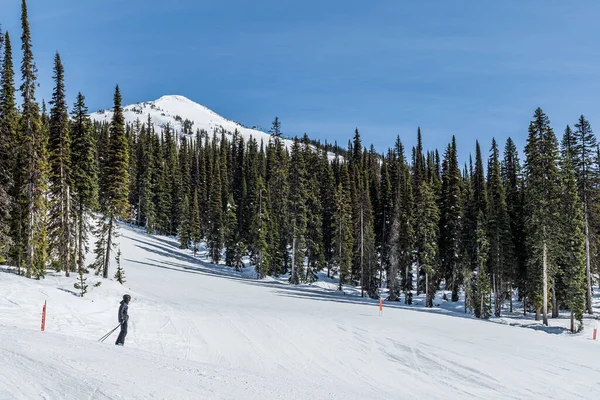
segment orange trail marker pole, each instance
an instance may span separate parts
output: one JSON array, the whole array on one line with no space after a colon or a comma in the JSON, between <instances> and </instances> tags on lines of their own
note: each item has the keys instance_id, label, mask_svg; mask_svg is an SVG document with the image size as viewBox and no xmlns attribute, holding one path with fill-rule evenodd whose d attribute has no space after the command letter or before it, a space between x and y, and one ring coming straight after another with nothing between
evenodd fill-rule
<instances>
[{"instance_id":1,"label":"orange trail marker pole","mask_svg":"<svg viewBox=\"0 0 600 400\"><path fill-rule=\"evenodd\" d=\"M45 327L46 311L46 300L43 307L42 316L41 327L41 331L45 331Z\"/></svg>"},{"instance_id":2,"label":"orange trail marker pole","mask_svg":"<svg viewBox=\"0 0 600 400\"><path fill-rule=\"evenodd\" d=\"M593 330L593 340L595 341L597 337L597 325L596 325Z\"/></svg>"},{"instance_id":3,"label":"orange trail marker pole","mask_svg":"<svg viewBox=\"0 0 600 400\"><path fill-rule=\"evenodd\" d=\"M380 296L379 309L379 313L381 317L382 315L382 299Z\"/></svg>"}]
</instances>

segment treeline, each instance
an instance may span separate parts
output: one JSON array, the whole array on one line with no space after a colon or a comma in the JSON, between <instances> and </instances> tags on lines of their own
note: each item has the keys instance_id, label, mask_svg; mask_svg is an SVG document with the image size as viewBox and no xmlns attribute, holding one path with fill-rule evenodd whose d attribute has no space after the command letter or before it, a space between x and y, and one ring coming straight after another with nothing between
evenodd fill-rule
<instances>
[{"instance_id":1,"label":"treeline","mask_svg":"<svg viewBox=\"0 0 600 400\"><path fill-rule=\"evenodd\" d=\"M41 277L48 266L64 273L79 272L82 283L87 269L83 262L91 233L96 235L94 271L108 278L119 219L144 227L149 233L177 235L182 248L197 251L199 241L206 241L212 262L223 262L239 271L243 257L250 256L258 277L288 275L292 284L316 281L319 270L339 279L339 284L360 286L363 294L375 299L387 288L387 300L411 304L413 294L425 293L426 305L431 307L436 293L442 289L451 293L447 300L456 302L463 292L466 310L481 318L500 315L506 306L512 311L514 294L524 303L524 312L533 312L547 324L548 312L555 318L561 309L571 311L571 329L576 331L575 320L582 321L584 311L592 314L592 286L599 253L600 213L597 206L600 189L600 151L589 123L582 115L573 127L567 126L560 144L545 113L537 108L529 127L523 162L513 141L509 138L501 151L494 139L485 155L476 141L474 158L461 167L454 138L441 152L424 150L419 129L417 146L406 152L400 138L383 155L363 146L358 129L346 149L312 141L307 136L283 141L280 120L274 119L269 143L246 140L236 132L215 131L183 135L167 126L157 132L151 119L125 124L119 89L115 92L112 122L103 124L90 122L83 95L79 94L69 117L65 98L64 69L57 53L54 71L55 87L49 113L35 103L36 71L32 56L26 4L23 0L21 86L22 106L16 106L10 34L3 34L0 109L0 256L32 277ZM125 276L120 266L115 277L121 282Z\"/></svg>"}]
</instances>

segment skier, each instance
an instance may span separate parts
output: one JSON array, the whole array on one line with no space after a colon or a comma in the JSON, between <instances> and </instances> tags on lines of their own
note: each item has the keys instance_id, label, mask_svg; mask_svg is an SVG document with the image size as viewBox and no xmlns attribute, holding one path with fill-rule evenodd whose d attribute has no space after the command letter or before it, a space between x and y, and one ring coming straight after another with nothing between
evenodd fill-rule
<instances>
[{"instance_id":1,"label":"skier","mask_svg":"<svg viewBox=\"0 0 600 400\"><path fill-rule=\"evenodd\" d=\"M125 338L127 334L127 324L129 319L128 312L128 305L131 299L131 295L125 294L120 304L118 315L118 320L121 325L121 330L119 335L115 344L123 346Z\"/></svg>"}]
</instances>

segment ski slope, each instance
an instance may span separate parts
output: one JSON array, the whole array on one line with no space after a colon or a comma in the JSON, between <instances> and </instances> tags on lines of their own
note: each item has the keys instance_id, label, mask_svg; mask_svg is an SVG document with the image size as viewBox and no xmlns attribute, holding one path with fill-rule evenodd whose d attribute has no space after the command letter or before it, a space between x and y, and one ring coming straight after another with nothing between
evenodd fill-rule
<instances>
[{"instance_id":1,"label":"ski slope","mask_svg":"<svg viewBox=\"0 0 600 400\"><path fill-rule=\"evenodd\" d=\"M258 281L223 266L214 266L187 251L179 250L175 239L148 235L134 227L122 226L120 241L127 282L123 287L112 281L105 281L83 298L75 297L72 279L51 274L41 281L24 279L6 271L0 274L0 399L302 399L350 399L373 398L408 399L597 399L600 394L600 344L580 335L553 334L544 331L467 318L439 309L385 305L382 317L375 302L323 289L327 284L291 286L272 279ZM103 343L95 341L116 325L118 305L123 293L131 293L129 334L124 347L115 347L116 333ZM40 315L44 300L49 305L45 332L40 332Z\"/></svg>"}]
</instances>

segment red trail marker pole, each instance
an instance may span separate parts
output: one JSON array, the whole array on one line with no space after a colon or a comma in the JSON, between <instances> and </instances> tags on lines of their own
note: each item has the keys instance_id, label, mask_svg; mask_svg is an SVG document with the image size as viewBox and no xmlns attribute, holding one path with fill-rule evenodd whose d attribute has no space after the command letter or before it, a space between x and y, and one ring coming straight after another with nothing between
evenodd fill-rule
<instances>
[{"instance_id":1,"label":"red trail marker pole","mask_svg":"<svg viewBox=\"0 0 600 400\"><path fill-rule=\"evenodd\" d=\"M45 329L46 310L46 300L43 307L42 316L41 327L41 331L44 331Z\"/></svg>"},{"instance_id":2,"label":"red trail marker pole","mask_svg":"<svg viewBox=\"0 0 600 400\"><path fill-rule=\"evenodd\" d=\"M382 299L380 296L379 309L379 313L381 317L382 315Z\"/></svg>"}]
</instances>

